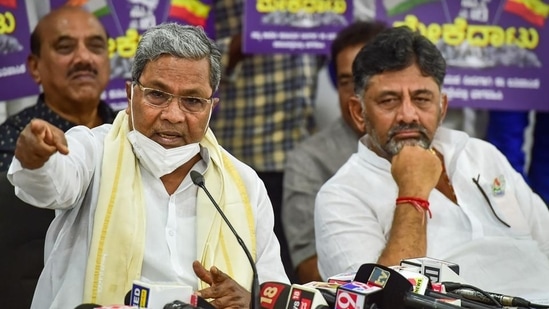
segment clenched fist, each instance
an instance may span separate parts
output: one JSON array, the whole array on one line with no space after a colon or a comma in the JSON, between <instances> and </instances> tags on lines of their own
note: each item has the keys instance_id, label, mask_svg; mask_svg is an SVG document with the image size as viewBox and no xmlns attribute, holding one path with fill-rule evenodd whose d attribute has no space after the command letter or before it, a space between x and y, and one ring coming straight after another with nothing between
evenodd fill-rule
<instances>
[{"instance_id":1,"label":"clenched fist","mask_svg":"<svg viewBox=\"0 0 549 309\"><path fill-rule=\"evenodd\" d=\"M404 146L399 153L392 158L391 172L393 177L399 188L399 196L410 196L423 198L427 199L431 191L437 184L442 171L442 163L434 151L429 149L425 149L419 146Z\"/></svg>"}]
</instances>

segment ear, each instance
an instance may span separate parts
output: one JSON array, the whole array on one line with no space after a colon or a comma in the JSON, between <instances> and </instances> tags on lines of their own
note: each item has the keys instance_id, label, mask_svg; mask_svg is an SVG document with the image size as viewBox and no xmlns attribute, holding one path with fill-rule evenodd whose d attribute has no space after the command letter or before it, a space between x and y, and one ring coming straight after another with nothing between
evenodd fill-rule
<instances>
[{"instance_id":1,"label":"ear","mask_svg":"<svg viewBox=\"0 0 549 309\"><path fill-rule=\"evenodd\" d=\"M362 135L366 134L366 128L363 111L361 102L360 102L359 98L355 95L353 95L349 100L348 108L349 108L350 115L354 125L355 131L358 130L358 132L356 132Z\"/></svg>"},{"instance_id":2,"label":"ear","mask_svg":"<svg viewBox=\"0 0 549 309\"><path fill-rule=\"evenodd\" d=\"M30 54L27 58L27 64L28 70L31 76L37 84L41 85L41 81L40 74L38 68L39 64L38 63L39 61L38 56L34 55L35 54Z\"/></svg>"},{"instance_id":3,"label":"ear","mask_svg":"<svg viewBox=\"0 0 549 309\"><path fill-rule=\"evenodd\" d=\"M219 98L212 98L212 110L216 108L219 103Z\"/></svg>"},{"instance_id":4,"label":"ear","mask_svg":"<svg viewBox=\"0 0 549 309\"><path fill-rule=\"evenodd\" d=\"M444 120L447 113L448 103L448 98L446 93L441 93L441 107L440 105L441 111L441 117L439 125L441 125Z\"/></svg>"},{"instance_id":5,"label":"ear","mask_svg":"<svg viewBox=\"0 0 549 309\"><path fill-rule=\"evenodd\" d=\"M132 84L130 81L126 81L125 84L125 88L127 96L128 104L127 108L125 110L126 114L130 115L131 103L131 90Z\"/></svg>"}]
</instances>

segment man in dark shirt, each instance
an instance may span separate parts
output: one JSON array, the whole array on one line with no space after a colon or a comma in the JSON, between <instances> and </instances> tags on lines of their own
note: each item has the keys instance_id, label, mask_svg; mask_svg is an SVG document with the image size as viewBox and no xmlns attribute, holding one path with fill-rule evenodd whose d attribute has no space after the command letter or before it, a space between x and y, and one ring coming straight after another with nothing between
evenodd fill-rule
<instances>
[{"instance_id":1,"label":"man in dark shirt","mask_svg":"<svg viewBox=\"0 0 549 309\"><path fill-rule=\"evenodd\" d=\"M7 119L0 127L0 171L7 170L12 160L17 138L25 126L34 118L41 118L57 126L64 131L76 125L83 125L93 127L114 121L115 112L105 103L99 99L109 80L110 70L107 42L107 35L103 26L93 14L79 8L65 6L49 13L40 20L31 35L30 41L31 51L27 61L28 69L36 83L42 86L43 92L39 97L36 105L29 107Z\"/></svg>"},{"instance_id":2,"label":"man in dark shirt","mask_svg":"<svg viewBox=\"0 0 549 309\"><path fill-rule=\"evenodd\" d=\"M0 239L0 273L4 277L0 284L0 290L4 292L3 304L6 308L17 309L29 308L38 278L43 267L44 243L47 228L54 216L54 212L50 210L38 209L25 204L14 195L14 189L6 178L6 171L9 167L13 157L18 136L25 126L34 118L41 118L66 131L77 124L93 127L114 121L115 112L104 102L99 99L109 80L110 70L107 43L107 35L104 28L95 16L79 8L71 7L63 7L49 13L39 21L30 38L31 50L27 63L29 71L34 79L43 89L36 104L8 118L0 127L0 198L3 202L0 211Z\"/></svg>"}]
</instances>

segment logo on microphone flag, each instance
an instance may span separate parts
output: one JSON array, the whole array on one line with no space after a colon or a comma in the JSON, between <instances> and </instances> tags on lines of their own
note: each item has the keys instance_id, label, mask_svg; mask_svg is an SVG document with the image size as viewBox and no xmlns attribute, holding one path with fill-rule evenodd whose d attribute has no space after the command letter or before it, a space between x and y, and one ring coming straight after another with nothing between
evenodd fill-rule
<instances>
[{"instance_id":1,"label":"logo on microphone flag","mask_svg":"<svg viewBox=\"0 0 549 309\"><path fill-rule=\"evenodd\" d=\"M290 287L286 285L281 283L271 282L267 282L262 284L260 292L260 305L262 309L273 309L276 305L281 303L277 300L282 297L284 301L284 305L286 305L286 300L288 297Z\"/></svg>"},{"instance_id":2,"label":"logo on microphone flag","mask_svg":"<svg viewBox=\"0 0 549 309\"><path fill-rule=\"evenodd\" d=\"M386 270L382 269L378 267L374 267L374 268L368 280L368 283L382 288L385 287L390 276L390 272Z\"/></svg>"},{"instance_id":3,"label":"logo on microphone flag","mask_svg":"<svg viewBox=\"0 0 549 309\"><path fill-rule=\"evenodd\" d=\"M364 283L356 281L352 281L352 282L342 285L337 288L336 300L334 309L364 309L369 308L369 306L374 299L372 297L379 291L383 289L379 286L371 285L368 283Z\"/></svg>"},{"instance_id":4,"label":"logo on microphone flag","mask_svg":"<svg viewBox=\"0 0 549 309\"><path fill-rule=\"evenodd\" d=\"M290 300L287 309L311 309L312 300L314 299L314 293L304 290L296 288L292 289Z\"/></svg>"},{"instance_id":5,"label":"logo on microphone flag","mask_svg":"<svg viewBox=\"0 0 549 309\"><path fill-rule=\"evenodd\" d=\"M136 305L140 307L141 308L147 308L148 306L148 300L150 292L149 288L134 283L132 288L131 305Z\"/></svg>"}]
</instances>

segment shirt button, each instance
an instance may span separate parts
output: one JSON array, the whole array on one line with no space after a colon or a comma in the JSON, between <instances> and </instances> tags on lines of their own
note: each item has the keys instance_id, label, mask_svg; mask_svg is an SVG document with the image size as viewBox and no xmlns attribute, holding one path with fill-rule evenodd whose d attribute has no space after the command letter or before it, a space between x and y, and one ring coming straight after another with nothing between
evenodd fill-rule
<instances>
[{"instance_id":1,"label":"shirt button","mask_svg":"<svg viewBox=\"0 0 549 309\"><path fill-rule=\"evenodd\" d=\"M172 238L175 234L176 233L172 230L169 230L169 236L172 236Z\"/></svg>"}]
</instances>

